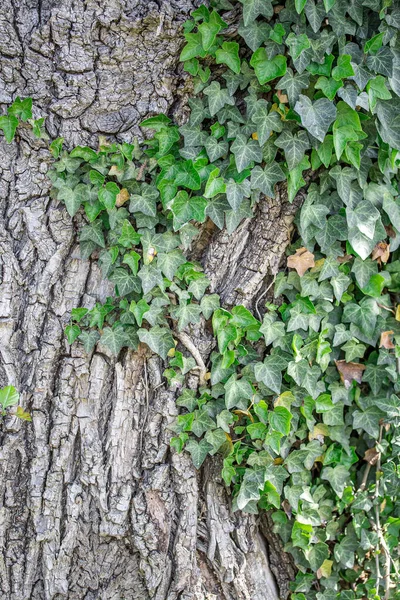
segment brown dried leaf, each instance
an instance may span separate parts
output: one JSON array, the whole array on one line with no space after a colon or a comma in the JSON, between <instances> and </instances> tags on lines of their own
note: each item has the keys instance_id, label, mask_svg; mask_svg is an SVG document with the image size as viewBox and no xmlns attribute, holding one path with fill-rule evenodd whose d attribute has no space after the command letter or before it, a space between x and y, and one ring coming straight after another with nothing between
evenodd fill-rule
<instances>
[{"instance_id":1,"label":"brown dried leaf","mask_svg":"<svg viewBox=\"0 0 400 600\"><path fill-rule=\"evenodd\" d=\"M394 334L394 330L388 330L390 331L385 331L381 333L380 339L380 343L379 347L382 347L388 349L394 349L395 347L390 337L390 336Z\"/></svg>"},{"instance_id":2,"label":"brown dried leaf","mask_svg":"<svg viewBox=\"0 0 400 600\"><path fill-rule=\"evenodd\" d=\"M378 242L372 252L372 257L371 255L372 260L377 260L380 264L381 262L385 263L389 260L390 252L390 245L385 242Z\"/></svg>"},{"instance_id":3,"label":"brown dried leaf","mask_svg":"<svg viewBox=\"0 0 400 600\"><path fill-rule=\"evenodd\" d=\"M296 270L299 276L302 277L307 270L315 266L314 255L304 247L297 249L295 254L288 257L287 262L287 266Z\"/></svg>"},{"instance_id":4,"label":"brown dried leaf","mask_svg":"<svg viewBox=\"0 0 400 600\"><path fill-rule=\"evenodd\" d=\"M348 363L344 360L335 361L338 370L340 374L341 379L347 390L351 385L352 381L354 380L359 383L363 382L362 381L362 376L366 366L359 363L351 362Z\"/></svg>"},{"instance_id":5,"label":"brown dried leaf","mask_svg":"<svg viewBox=\"0 0 400 600\"><path fill-rule=\"evenodd\" d=\"M380 454L377 449L374 447L367 450L364 455L364 460L369 463L369 464L374 465L376 464L379 458Z\"/></svg>"},{"instance_id":6,"label":"brown dried leaf","mask_svg":"<svg viewBox=\"0 0 400 600\"><path fill-rule=\"evenodd\" d=\"M125 188L124 188L117 194L116 199L116 206L119 207L123 206L123 204L128 201L130 196L128 190Z\"/></svg>"},{"instance_id":7,"label":"brown dried leaf","mask_svg":"<svg viewBox=\"0 0 400 600\"><path fill-rule=\"evenodd\" d=\"M280 103L284 104L288 103L288 96L280 91L282 90L277 90L276 94L280 102Z\"/></svg>"}]
</instances>

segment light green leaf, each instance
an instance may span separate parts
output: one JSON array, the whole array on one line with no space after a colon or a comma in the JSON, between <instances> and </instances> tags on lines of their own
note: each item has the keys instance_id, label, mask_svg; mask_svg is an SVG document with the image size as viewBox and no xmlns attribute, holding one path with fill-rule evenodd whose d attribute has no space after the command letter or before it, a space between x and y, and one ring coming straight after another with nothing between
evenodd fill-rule
<instances>
[{"instance_id":1,"label":"light green leaf","mask_svg":"<svg viewBox=\"0 0 400 600\"><path fill-rule=\"evenodd\" d=\"M199 196L194 196L190 197L186 191L180 190L169 206L173 214L173 220L174 230L177 231L182 228L182 226L192 220L196 220L202 223L205 219L205 211L207 204L207 200Z\"/></svg>"},{"instance_id":2,"label":"light green leaf","mask_svg":"<svg viewBox=\"0 0 400 600\"><path fill-rule=\"evenodd\" d=\"M239 44L236 42L223 42L222 47L217 50L215 55L217 64L225 64L235 73L239 74L240 72L241 63L239 55Z\"/></svg>"},{"instance_id":3,"label":"light green leaf","mask_svg":"<svg viewBox=\"0 0 400 600\"><path fill-rule=\"evenodd\" d=\"M196 469L200 469L208 453L213 450L213 446L204 439L199 442L191 438L186 444L185 449L190 453L192 461Z\"/></svg>"},{"instance_id":4,"label":"light green leaf","mask_svg":"<svg viewBox=\"0 0 400 600\"><path fill-rule=\"evenodd\" d=\"M287 67L286 61L287 61L286 57L282 55L277 55L270 59L269 59L265 48L259 48L253 55L250 61L251 66L253 67L260 85L263 85L270 81L282 76L285 75Z\"/></svg>"}]
</instances>

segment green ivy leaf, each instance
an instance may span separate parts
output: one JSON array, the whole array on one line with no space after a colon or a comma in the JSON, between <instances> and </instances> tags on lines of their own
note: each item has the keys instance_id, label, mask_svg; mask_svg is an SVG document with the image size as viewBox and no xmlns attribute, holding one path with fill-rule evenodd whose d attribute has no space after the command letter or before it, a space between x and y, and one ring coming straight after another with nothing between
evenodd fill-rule
<instances>
[{"instance_id":1,"label":"green ivy leaf","mask_svg":"<svg viewBox=\"0 0 400 600\"><path fill-rule=\"evenodd\" d=\"M200 469L208 453L213 450L213 446L204 439L199 442L192 439L190 439L185 446L186 450L190 453L192 461L196 469Z\"/></svg>"},{"instance_id":2,"label":"green ivy leaf","mask_svg":"<svg viewBox=\"0 0 400 600\"><path fill-rule=\"evenodd\" d=\"M251 66L253 67L260 85L263 85L279 77L285 75L287 67L286 61L287 61L286 57L282 55L278 55L270 59L269 59L265 48L259 48L253 55L250 61Z\"/></svg>"},{"instance_id":3,"label":"green ivy leaf","mask_svg":"<svg viewBox=\"0 0 400 600\"><path fill-rule=\"evenodd\" d=\"M241 63L239 55L239 44L236 42L223 42L222 47L216 51L216 64L226 64L233 72L238 74L240 73Z\"/></svg>"},{"instance_id":4,"label":"green ivy leaf","mask_svg":"<svg viewBox=\"0 0 400 600\"><path fill-rule=\"evenodd\" d=\"M14 116L0 116L0 128L3 132L7 143L11 143L14 139L15 133L19 123L18 119Z\"/></svg>"},{"instance_id":5,"label":"green ivy leaf","mask_svg":"<svg viewBox=\"0 0 400 600\"><path fill-rule=\"evenodd\" d=\"M192 220L196 220L202 223L205 219L205 210L208 202L202 197L194 196L190 198L187 192L180 190L174 199L169 205L169 207L173 214L173 222L174 230L177 231L182 228L182 226Z\"/></svg>"}]
</instances>

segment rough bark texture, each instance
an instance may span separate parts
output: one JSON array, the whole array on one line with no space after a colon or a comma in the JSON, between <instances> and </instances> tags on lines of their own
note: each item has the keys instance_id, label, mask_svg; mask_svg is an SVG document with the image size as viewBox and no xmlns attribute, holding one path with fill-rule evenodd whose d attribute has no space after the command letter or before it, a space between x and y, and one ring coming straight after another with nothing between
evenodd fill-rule
<instances>
[{"instance_id":1,"label":"rough bark texture","mask_svg":"<svg viewBox=\"0 0 400 600\"><path fill-rule=\"evenodd\" d=\"M163 384L161 362L157 357L125 351L116 359L98 350L88 357L79 346L69 347L62 333L72 307L90 306L112 292L101 278L96 264L80 259L76 238L77 221L73 224L62 206L49 199L46 174L50 161L45 146L23 133L19 141L9 146L0 141L0 261L1 265L0 322L0 384L14 384L21 392L23 406L32 411L32 424L9 418L2 425L0 456L0 595L7 600L177 600L274 600L285 597L292 572L267 521L231 512L229 497L218 476L219 464L211 460L198 475L186 454L170 453L168 425L176 417L175 394ZM133 0L2 0L0 19L0 104L8 104L17 96L32 96L39 116L46 114L49 134L64 137L70 147L79 143L96 146L98 133L130 141L138 131L138 122L149 113L178 109L185 101L185 80L177 61L182 43L180 25L197 2L190 0L151 1ZM240 302L252 307L266 280L276 269L289 238L293 209L279 195L274 201L266 200L259 206L257 219L245 221L233 236L210 229L201 258L213 285L228 305ZM211 349L210 335L199 327L191 332L206 361Z\"/></svg>"}]
</instances>

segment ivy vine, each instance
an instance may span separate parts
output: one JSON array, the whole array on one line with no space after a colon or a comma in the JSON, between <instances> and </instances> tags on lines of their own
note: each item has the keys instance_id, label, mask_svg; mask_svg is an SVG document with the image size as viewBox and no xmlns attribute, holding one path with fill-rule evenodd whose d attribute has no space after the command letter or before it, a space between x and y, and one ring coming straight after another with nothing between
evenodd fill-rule
<instances>
[{"instance_id":1,"label":"ivy vine","mask_svg":"<svg viewBox=\"0 0 400 600\"><path fill-rule=\"evenodd\" d=\"M89 353L99 341L116 355L124 347L137 348L140 341L169 362L164 373L169 385L182 391L176 403L185 410L176 419L171 444L176 451L189 451L197 469L208 455L222 454L222 478L232 491L234 509L252 513L269 509L275 526L299 571L292 585L292 600L400 599L399 560L400 504L400 397L400 249L400 2L391 0L296 0L281 4L268 0L216 0L195 10L184 26L186 42L181 55L185 70L193 77L194 94L188 123L179 127L163 114L150 117L140 125L153 136L142 142L118 144L102 140L97 151L84 146L65 152L60 138L49 145L55 159L51 177L54 197L63 202L72 218L83 207L88 223L79 231L82 257L97 256L103 276L115 284L115 296L90 308L74 308L66 332L69 344L79 341ZM302 190L304 201L296 216L297 232L287 253L287 268L276 275L274 294L277 303L267 302L262 322L243 306L221 307L218 294L206 294L209 284L200 264L187 260L186 254L207 217L231 234L245 217L251 217L260 197L272 197L277 183L286 186L289 202ZM7 142L13 139L19 120L31 123L36 135L44 137L43 121L32 121L31 100L18 100L0 120ZM206 366L186 332L203 319L211 322L217 345ZM184 388L186 375L195 368L199 371L199 389Z\"/></svg>"}]
</instances>

